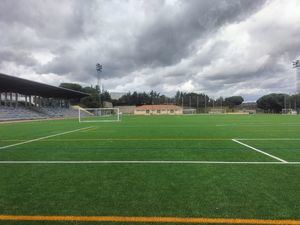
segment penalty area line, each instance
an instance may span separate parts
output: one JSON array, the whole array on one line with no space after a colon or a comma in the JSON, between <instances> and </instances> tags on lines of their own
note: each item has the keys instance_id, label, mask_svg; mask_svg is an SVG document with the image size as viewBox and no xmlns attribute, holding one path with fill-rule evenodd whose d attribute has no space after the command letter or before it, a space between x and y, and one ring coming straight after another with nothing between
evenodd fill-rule
<instances>
[{"instance_id":1,"label":"penalty area line","mask_svg":"<svg viewBox=\"0 0 300 225\"><path fill-rule=\"evenodd\" d=\"M268 156L279 161L284 163L288 163L287 161L275 156L265 152L261 150L251 146L235 139L233 139L231 140L239 144L249 148L260 153Z\"/></svg>"},{"instance_id":2,"label":"penalty area line","mask_svg":"<svg viewBox=\"0 0 300 225\"><path fill-rule=\"evenodd\" d=\"M258 224L281 225L300 225L300 220L289 220L255 219L227 218L219 218L187 217L154 217L141 216L137 217L133 216L70 216L72 215L64 216L53 216L31 215L0 215L0 220L7 221L67 221L90 222L127 222L136 223L140 222L147 223L182 223L215 224Z\"/></svg>"},{"instance_id":3,"label":"penalty area line","mask_svg":"<svg viewBox=\"0 0 300 225\"><path fill-rule=\"evenodd\" d=\"M38 141L49 138L58 136L71 133L83 130L89 129L93 127L94 126L90 126L88 127L82 128L69 131L59 133L55 134L42 137L34 139L32 139L30 140L17 143L0 147L0 150L5 149L16 146L25 144Z\"/></svg>"}]
</instances>

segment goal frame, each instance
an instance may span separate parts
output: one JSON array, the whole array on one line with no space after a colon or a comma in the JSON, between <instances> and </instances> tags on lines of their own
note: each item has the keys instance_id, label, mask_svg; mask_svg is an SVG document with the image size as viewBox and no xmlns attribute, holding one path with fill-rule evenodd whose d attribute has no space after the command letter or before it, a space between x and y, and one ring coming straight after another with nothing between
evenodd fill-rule
<instances>
[{"instance_id":1,"label":"goal frame","mask_svg":"<svg viewBox=\"0 0 300 225\"><path fill-rule=\"evenodd\" d=\"M119 122L121 121L120 112L119 108L78 108L78 122L80 123L85 122L83 123L88 122L86 123L93 122ZM81 119L81 111L85 111L84 110L88 111L89 110L116 110L117 119L115 120L108 120L110 119L104 120L87 120L85 121Z\"/></svg>"},{"instance_id":2,"label":"goal frame","mask_svg":"<svg viewBox=\"0 0 300 225\"><path fill-rule=\"evenodd\" d=\"M194 108L186 108L182 110L183 113L181 114L186 115L193 115L197 114L197 110Z\"/></svg>"}]
</instances>

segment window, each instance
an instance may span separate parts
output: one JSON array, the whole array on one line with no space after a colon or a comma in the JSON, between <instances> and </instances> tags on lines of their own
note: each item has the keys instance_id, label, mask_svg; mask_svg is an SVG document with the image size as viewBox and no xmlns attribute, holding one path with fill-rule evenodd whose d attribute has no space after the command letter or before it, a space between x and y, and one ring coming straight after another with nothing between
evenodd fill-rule
<instances>
[{"instance_id":1,"label":"window","mask_svg":"<svg viewBox=\"0 0 300 225\"><path fill-rule=\"evenodd\" d=\"M172 109L171 108L170 113L174 113L174 110Z\"/></svg>"},{"instance_id":2,"label":"window","mask_svg":"<svg viewBox=\"0 0 300 225\"><path fill-rule=\"evenodd\" d=\"M150 110L146 110L146 114L149 114L150 112Z\"/></svg>"},{"instance_id":3,"label":"window","mask_svg":"<svg viewBox=\"0 0 300 225\"><path fill-rule=\"evenodd\" d=\"M160 114L161 112L161 110L157 110L157 113Z\"/></svg>"}]
</instances>

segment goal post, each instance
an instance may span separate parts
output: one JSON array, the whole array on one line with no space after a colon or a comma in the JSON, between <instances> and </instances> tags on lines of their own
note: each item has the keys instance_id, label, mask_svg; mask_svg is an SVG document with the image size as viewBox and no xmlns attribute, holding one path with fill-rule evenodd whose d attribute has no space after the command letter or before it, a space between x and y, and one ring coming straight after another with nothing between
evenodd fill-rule
<instances>
[{"instance_id":1,"label":"goal post","mask_svg":"<svg viewBox=\"0 0 300 225\"><path fill-rule=\"evenodd\" d=\"M184 108L183 110L183 114L186 115L191 115L196 114L196 109L192 108Z\"/></svg>"},{"instance_id":2,"label":"goal post","mask_svg":"<svg viewBox=\"0 0 300 225\"><path fill-rule=\"evenodd\" d=\"M207 112L211 115L216 115L225 114L226 113L226 109L222 108L212 108Z\"/></svg>"},{"instance_id":3,"label":"goal post","mask_svg":"<svg viewBox=\"0 0 300 225\"><path fill-rule=\"evenodd\" d=\"M121 120L121 115L119 109L120 108L79 108L78 111L78 118L79 122L117 122Z\"/></svg>"},{"instance_id":4,"label":"goal post","mask_svg":"<svg viewBox=\"0 0 300 225\"><path fill-rule=\"evenodd\" d=\"M282 114L285 115L297 115L297 111L293 109L289 108L283 108L282 110Z\"/></svg>"}]
</instances>

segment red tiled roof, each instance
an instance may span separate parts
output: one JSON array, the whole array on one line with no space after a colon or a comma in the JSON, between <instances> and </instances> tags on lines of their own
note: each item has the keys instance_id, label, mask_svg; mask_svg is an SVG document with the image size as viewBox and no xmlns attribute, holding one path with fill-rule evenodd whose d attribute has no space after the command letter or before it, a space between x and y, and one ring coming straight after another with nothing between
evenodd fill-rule
<instances>
[{"instance_id":1,"label":"red tiled roof","mask_svg":"<svg viewBox=\"0 0 300 225\"><path fill-rule=\"evenodd\" d=\"M144 105L136 107L136 110L182 110L182 107L181 107L174 105Z\"/></svg>"}]
</instances>

